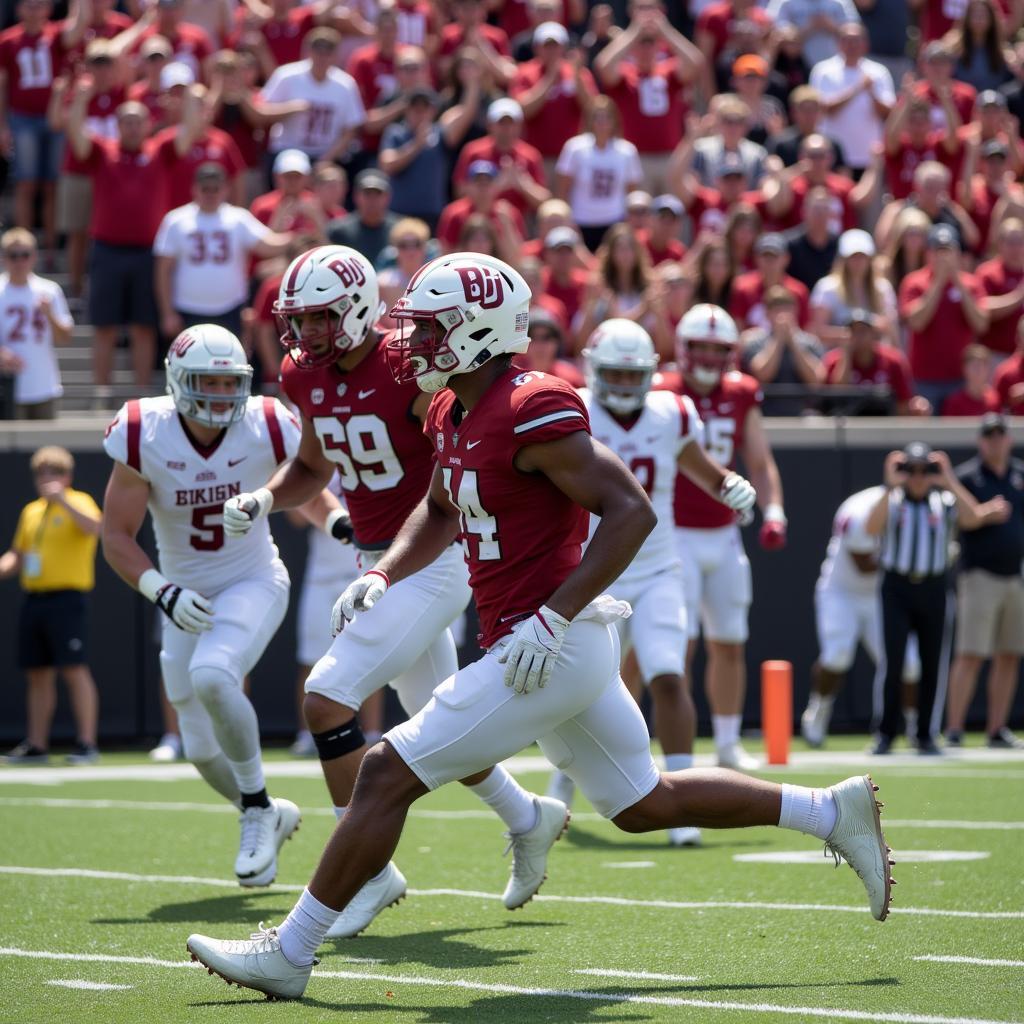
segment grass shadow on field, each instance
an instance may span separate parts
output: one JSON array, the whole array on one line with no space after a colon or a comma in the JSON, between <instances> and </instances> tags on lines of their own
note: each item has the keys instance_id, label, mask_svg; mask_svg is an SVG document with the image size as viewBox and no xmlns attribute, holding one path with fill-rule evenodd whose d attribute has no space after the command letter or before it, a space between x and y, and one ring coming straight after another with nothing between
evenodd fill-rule
<instances>
[{"instance_id":1,"label":"grass shadow on field","mask_svg":"<svg viewBox=\"0 0 1024 1024\"><path fill-rule=\"evenodd\" d=\"M566 926L559 922L506 922L499 925L429 930L397 935L360 935L357 944L345 939L326 944L322 950L379 960L385 965L400 964L405 965L418 964L429 967L448 968L478 968L508 966L520 963L522 959L538 954L543 935L538 933L537 942L528 948L490 948L462 940L458 937L488 932L502 933L509 928L516 928L516 939L521 937L521 928L542 929ZM328 958L324 963L325 969L334 966Z\"/></svg>"},{"instance_id":2,"label":"grass shadow on field","mask_svg":"<svg viewBox=\"0 0 1024 1024\"><path fill-rule=\"evenodd\" d=\"M622 841L625 834L613 829L594 830L573 825L566 834L564 841L575 847L608 852L645 851L665 852L674 850L666 841L664 830ZM704 829L702 845L698 847L687 847L679 853L684 856L696 855L730 849L767 847L772 845L770 839L738 838L739 833L734 831L728 839L725 832Z\"/></svg>"},{"instance_id":3,"label":"grass shadow on field","mask_svg":"<svg viewBox=\"0 0 1024 1024\"><path fill-rule=\"evenodd\" d=\"M249 927L259 920L276 921L283 920L289 912L294 901L293 894L267 891L257 892L239 891L196 900L168 903L153 907L145 917L93 919L91 923L98 925L132 925L157 923L196 924L233 924Z\"/></svg>"}]
</instances>

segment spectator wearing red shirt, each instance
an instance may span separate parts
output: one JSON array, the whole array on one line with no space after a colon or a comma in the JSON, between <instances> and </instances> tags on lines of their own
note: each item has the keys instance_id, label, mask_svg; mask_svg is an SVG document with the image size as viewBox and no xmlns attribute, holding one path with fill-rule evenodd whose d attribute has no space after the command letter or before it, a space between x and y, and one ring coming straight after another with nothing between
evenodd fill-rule
<instances>
[{"instance_id":1,"label":"spectator wearing red shirt","mask_svg":"<svg viewBox=\"0 0 1024 1024\"><path fill-rule=\"evenodd\" d=\"M931 108L932 127L936 130L943 130L948 119L944 109L948 102L953 104L961 123L969 123L972 118L976 95L974 87L953 77L956 60L955 55L943 42L933 41L923 48L918 66L923 79L914 86L914 95L927 99Z\"/></svg>"},{"instance_id":2,"label":"spectator wearing red shirt","mask_svg":"<svg viewBox=\"0 0 1024 1024\"><path fill-rule=\"evenodd\" d=\"M653 215L650 228L636 232L638 238L647 250L652 267L670 261L681 261L686 256L686 248L680 240L684 211L683 203L675 196L670 194L662 194L652 200L650 208Z\"/></svg>"},{"instance_id":3,"label":"spectator wearing red shirt","mask_svg":"<svg viewBox=\"0 0 1024 1024\"><path fill-rule=\"evenodd\" d=\"M380 134L386 125L400 118L404 110L401 102L389 104L395 109L386 109L379 106L381 99L394 96L396 89L396 63L399 55L398 38L398 15L394 2L381 5L377 16L376 35L373 41L353 52L348 61L347 70L357 84L367 117L363 132L363 150L374 154L379 150Z\"/></svg>"},{"instance_id":4,"label":"spectator wearing red shirt","mask_svg":"<svg viewBox=\"0 0 1024 1024\"><path fill-rule=\"evenodd\" d=\"M782 286L795 297L798 308L798 321L801 327L806 327L809 317L809 292L802 283L785 273L789 258L787 242L782 234L768 233L761 236L755 244L755 261L758 269L739 275L733 282L729 312L736 321L741 330L753 327L765 327L769 323L763 298L771 287Z\"/></svg>"},{"instance_id":5,"label":"spectator wearing red shirt","mask_svg":"<svg viewBox=\"0 0 1024 1024\"><path fill-rule=\"evenodd\" d=\"M569 321L564 302L544 292L543 279L544 265L538 257L521 257L517 265L532 294L531 310L539 311L556 322L563 336L568 331Z\"/></svg>"},{"instance_id":6,"label":"spectator wearing red shirt","mask_svg":"<svg viewBox=\"0 0 1024 1024\"><path fill-rule=\"evenodd\" d=\"M997 257L978 265L976 275L986 294L981 305L989 317L989 327L979 340L989 349L1001 355L1011 354L1015 350L1018 327L1024 313L1024 221L1012 216L1001 223L997 232Z\"/></svg>"},{"instance_id":7,"label":"spectator wearing red shirt","mask_svg":"<svg viewBox=\"0 0 1024 1024\"><path fill-rule=\"evenodd\" d=\"M276 232L293 233L323 237L327 219L314 194L309 188L312 166L308 156L300 150L285 150L276 155L273 166L274 189L257 197L250 206L250 212L261 222Z\"/></svg>"},{"instance_id":8,"label":"spectator wearing red shirt","mask_svg":"<svg viewBox=\"0 0 1024 1024\"><path fill-rule=\"evenodd\" d=\"M927 262L924 268L907 275L899 290L899 312L909 328L909 358L918 389L934 408L939 408L944 398L960 385L962 351L988 328L988 315L983 308L984 289L978 279L960 269L960 247L955 233L947 224L936 224L929 233Z\"/></svg>"},{"instance_id":9,"label":"spectator wearing red shirt","mask_svg":"<svg viewBox=\"0 0 1024 1024\"><path fill-rule=\"evenodd\" d=\"M1014 355L1003 361L997 368L993 377L993 385L998 395L1001 408L1013 415L1024 415L1024 321L1018 324L1017 339L1017 349Z\"/></svg>"},{"instance_id":10,"label":"spectator wearing red shirt","mask_svg":"<svg viewBox=\"0 0 1024 1024\"><path fill-rule=\"evenodd\" d=\"M695 28L695 42L705 58L708 67L713 67L721 54L729 45L736 27L740 22L753 22L767 35L772 26L771 18L757 0L719 0L705 7L697 17Z\"/></svg>"},{"instance_id":11,"label":"spectator wearing red shirt","mask_svg":"<svg viewBox=\"0 0 1024 1024\"><path fill-rule=\"evenodd\" d=\"M414 46L422 49L427 53L433 55L438 50L442 17L436 5L428 0L396 0L396 7L398 18L398 42L406 46Z\"/></svg>"},{"instance_id":12,"label":"spectator wearing red shirt","mask_svg":"<svg viewBox=\"0 0 1024 1024\"><path fill-rule=\"evenodd\" d=\"M575 363L559 357L565 352L565 341L564 330L558 321L543 307L533 304L530 309L529 335L530 343L527 352L513 358L513 364L524 370L532 370L550 374L565 381L575 388L581 388L585 385L583 375Z\"/></svg>"},{"instance_id":13,"label":"spectator wearing red shirt","mask_svg":"<svg viewBox=\"0 0 1024 1024\"><path fill-rule=\"evenodd\" d=\"M267 67L262 69L266 77L276 67L299 61L303 56L303 42L307 33L317 26L329 23L329 10L332 5L322 0L312 3L301 3L297 0L270 0L266 3L251 0L247 3L240 4L236 12L236 33L233 42L235 46L247 29L254 28L262 38L267 54Z\"/></svg>"},{"instance_id":14,"label":"spectator wearing red shirt","mask_svg":"<svg viewBox=\"0 0 1024 1024\"><path fill-rule=\"evenodd\" d=\"M50 128L46 115L55 74L58 69L60 24L49 21L52 5L48 0L22 0L17 7L18 23L0 34L0 151L13 154L12 175L15 183L14 218L17 227L33 228L37 194L42 196L42 220L46 247L52 250L56 245L55 214L55 184L59 173L63 136Z\"/></svg>"},{"instance_id":15,"label":"spectator wearing red shirt","mask_svg":"<svg viewBox=\"0 0 1024 1024\"><path fill-rule=\"evenodd\" d=\"M680 262L664 262L653 270L648 306L649 314L644 323L652 338L661 363L673 362L676 357L676 329L682 318L694 303L695 281Z\"/></svg>"},{"instance_id":16,"label":"spectator wearing red shirt","mask_svg":"<svg viewBox=\"0 0 1024 1024\"><path fill-rule=\"evenodd\" d=\"M137 54L146 40L154 36L161 36L170 43L174 61L187 65L192 71L197 80L201 78L204 62L214 51L213 45L205 30L184 20L182 0L159 0L140 20L112 41L119 52Z\"/></svg>"},{"instance_id":17,"label":"spectator wearing red shirt","mask_svg":"<svg viewBox=\"0 0 1024 1024\"><path fill-rule=\"evenodd\" d=\"M639 7L628 28L603 49L594 62L594 70L605 92L619 108L623 126L623 137L635 145L640 155L647 188L656 193L664 188L669 157L683 137L687 108L682 91L700 76L705 63L700 51L672 26L659 7ZM667 46L670 55L665 59L661 49Z\"/></svg>"},{"instance_id":18,"label":"spectator wearing red shirt","mask_svg":"<svg viewBox=\"0 0 1024 1024\"><path fill-rule=\"evenodd\" d=\"M851 311L849 322L849 340L843 344L826 352L822 360L826 384L847 387L888 387L893 405L866 396L852 403L847 399L826 403L831 409L842 408L861 415L874 415L891 410L898 415L928 415L932 408L926 400L916 395L909 364L902 352L881 342L880 321L870 310L856 309Z\"/></svg>"},{"instance_id":19,"label":"spectator wearing red shirt","mask_svg":"<svg viewBox=\"0 0 1024 1024\"><path fill-rule=\"evenodd\" d=\"M998 413L1000 409L999 393L989 383L991 368L991 353L984 345L975 343L967 346L963 353L963 387L946 397L940 409L940 415L950 417L980 417L988 413Z\"/></svg>"},{"instance_id":20,"label":"spectator wearing red shirt","mask_svg":"<svg viewBox=\"0 0 1024 1024\"><path fill-rule=\"evenodd\" d=\"M436 66L440 80L446 80L457 52L465 46L472 46L478 51L495 83L502 88L506 88L516 73L516 64L512 61L508 35L503 30L486 22L488 7L484 0L454 0L452 7L453 23L444 26L441 33Z\"/></svg>"},{"instance_id":21,"label":"spectator wearing red shirt","mask_svg":"<svg viewBox=\"0 0 1024 1024\"><path fill-rule=\"evenodd\" d=\"M502 246L509 252L518 252L522 245L525 227L521 214L509 203L499 197L498 186L499 169L496 165L488 161L478 160L469 165L467 174L466 195L449 203L442 211L437 227L436 236L445 254L459 250L459 240L464 226L469 217L475 214L485 215L499 236L505 236L510 225L516 236L512 238L501 237Z\"/></svg>"},{"instance_id":22,"label":"spectator wearing red shirt","mask_svg":"<svg viewBox=\"0 0 1024 1024\"><path fill-rule=\"evenodd\" d=\"M163 69L171 62L172 51L169 43L161 37L155 36L149 39L140 47L138 71L142 77L128 86L128 100L143 104L147 108L154 131L166 127L161 80Z\"/></svg>"},{"instance_id":23,"label":"spectator wearing red shirt","mask_svg":"<svg viewBox=\"0 0 1024 1024\"><path fill-rule=\"evenodd\" d=\"M487 111L488 136L468 142L461 151L453 173L453 185L459 194L464 194L468 168L474 162L481 160L491 162L499 168L498 193L500 198L508 202L522 214L537 208L551 196L546 184L543 163L539 150L521 139L524 117L522 108L516 100L506 97L492 101Z\"/></svg>"},{"instance_id":24,"label":"spectator wearing red shirt","mask_svg":"<svg viewBox=\"0 0 1024 1024\"><path fill-rule=\"evenodd\" d=\"M980 148L987 142L998 141L1006 147L1008 166L1016 178L1024 172L1024 147L1020 135L1020 126L1017 118L1009 114L1006 96L1001 92L989 89L978 93L972 120L960 128L958 135L964 150L971 140Z\"/></svg>"},{"instance_id":25,"label":"spectator wearing red shirt","mask_svg":"<svg viewBox=\"0 0 1024 1024\"><path fill-rule=\"evenodd\" d=\"M691 222L694 238L704 233L719 234L724 230L730 211L740 203L750 205L763 216L766 211L766 198L762 191L746 191L747 175L742 158L736 153L726 152L717 164L716 186L712 188L703 187L690 168L693 150L692 139L686 138L673 155L669 171L670 187L682 201Z\"/></svg>"},{"instance_id":26,"label":"spectator wearing red shirt","mask_svg":"<svg viewBox=\"0 0 1024 1024\"><path fill-rule=\"evenodd\" d=\"M977 251L983 255L991 250L991 233L998 209L1000 223L1005 218L1011 205L1018 211L1024 210L1024 190L1016 183L1013 171L1008 169L1008 148L1000 139L991 139L978 146L973 139L967 144L963 178L957 186L960 203L977 228L980 236Z\"/></svg>"},{"instance_id":27,"label":"spectator wearing red shirt","mask_svg":"<svg viewBox=\"0 0 1024 1024\"><path fill-rule=\"evenodd\" d=\"M962 145L956 130L962 125L959 116L950 102L941 107L947 122L939 129L933 129L929 102L922 97L904 94L886 121L885 130L885 166L887 190L898 200L907 198L913 189L914 173L923 162L938 161L955 170L961 161Z\"/></svg>"},{"instance_id":28,"label":"spectator wearing red shirt","mask_svg":"<svg viewBox=\"0 0 1024 1024\"><path fill-rule=\"evenodd\" d=\"M580 241L578 233L572 227L558 227L547 233L544 239L544 255L545 269L542 275L543 292L559 300L565 307L568 323L572 324L582 304L584 293L590 278L589 273L580 267L575 251Z\"/></svg>"},{"instance_id":29,"label":"spectator wearing red shirt","mask_svg":"<svg viewBox=\"0 0 1024 1024\"><path fill-rule=\"evenodd\" d=\"M132 26L134 20L125 14L114 11L115 0L81 0L71 5L69 16L62 24L59 42L63 64L77 71L84 58L86 46L95 39L110 40Z\"/></svg>"},{"instance_id":30,"label":"spectator wearing red shirt","mask_svg":"<svg viewBox=\"0 0 1024 1024\"><path fill-rule=\"evenodd\" d=\"M553 181L554 165L566 142L580 132L583 115L589 112L590 100L598 93L592 74L575 57L571 60L565 57L569 39L566 29L558 23L548 22L538 26L534 34L534 59L521 66L510 87L510 94L522 105L525 121L525 139L541 153L544 161L546 180Z\"/></svg>"},{"instance_id":31,"label":"spectator wearing red shirt","mask_svg":"<svg viewBox=\"0 0 1024 1024\"><path fill-rule=\"evenodd\" d=\"M927 43L941 38L954 27L958 19L966 8L967 4L950 3L950 0L911 0L909 6L917 10L922 39ZM1019 27L1019 13L1014 12L1010 21L1011 7L1009 0L993 0L1003 21L1007 34L1012 35Z\"/></svg>"},{"instance_id":32,"label":"spectator wearing red shirt","mask_svg":"<svg viewBox=\"0 0 1024 1024\"><path fill-rule=\"evenodd\" d=\"M135 383L144 386L149 383L154 363L156 339L156 317L152 245L164 211L165 169L156 140L148 139L150 120L145 106L129 100L117 109L118 139L113 142L91 137L85 127L91 85L87 79L78 81L69 111L67 132L69 143L84 172L92 175L94 190L90 234L93 242L89 263L90 280L89 319L94 326L93 372L96 385L110 384L115 346L127 325ZM184 124L175 129L181 149L189 144Z\"/></svg>"}]
</instances>

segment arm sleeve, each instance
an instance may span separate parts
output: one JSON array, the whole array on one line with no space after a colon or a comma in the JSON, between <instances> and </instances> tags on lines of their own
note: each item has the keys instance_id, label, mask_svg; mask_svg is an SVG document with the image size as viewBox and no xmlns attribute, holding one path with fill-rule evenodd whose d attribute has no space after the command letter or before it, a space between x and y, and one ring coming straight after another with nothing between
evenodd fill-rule
<instances>
[{"instance_id":1,"label":"arm sleeve","mask_svg":"<svg viewBox=\"0 0 1024 1024\"><path fill-rule=\"evenodd\" d=\"M66 298L60 286L53 282L53 286L50 292L50 297L55 318L64 326L69 328L73 326L74 322L69 310Z\"/></svg>"},{"instance_id":2,"label":"arm sleeve","mask_svg":"<svg viewBox=\"0 0 1024 1024\"><path fill-rule=\"evenodd\" d=\"M261 92L260 97L263 101L271 103L276 102L285 101L289 99L288 91L286 87L286 78L280 74L280 67L271 76L265 84Z\"/></svg>"},{"instance_id":3,"label":"arm sleeve","mask_svg":"<svg viewBox=\"0 0 1024 1024\"><path fill-rule=\"evenodd\" d=\"M124 404L106 430L103 443L104 450L114 460L128 467L146 479L141 467L141 411L138 400L133 400Z\"/></svg>"},{"instance_id":4,"label":"arm sleeve","mask_svg":"<svg viewBox=\"0 0 1024 1024\"><path fill-rule=\"evenodd\" d=\"M586 408L578 393L567 384L559 387L551 386L534 390L518 403L513 413L513 433L517 447L556 440L581 430L590 433L589 419Z\"/></svg>"},{"instance_id":5,"label":"arm sleeve","mask_svg":"<svg viewBox=\"0 0 1024 1024\"><path fill-rule=\"evenodd\" d=\"M844 524L843 536L847 547L851 553L860 554L870 554L878 548L878 539L866 532L867 513L864 514L849 517Z\"/></svg>"},{"instance_id":6,"label":"arm sleeve","mask_svg":"<svg viewBox=\"0 0 1024 1024\"><path fill-rule=\"evenodd\" d=\"M690 443L694 442L703 447L705 442L705 436L704 425L691 399L687 396L675 395L680 414L680 431L676 451L677 457Z\"/></svg>"},{"instance_id":7,"label":"arm sleeve","mask_svg":"<svg viewBox=\"0 0 1024 1024\"><path fill-rule=\"evenodd\" d=\"M568 175L575 175L578 149L578 144L576 139L569 139L564 145L557 161L555 169L556 173Z\"/></svg>"},{"instance_id":8,"label":"arm sleeve","mask_svg":"<svg viewBox=\"0 0 1024 1024\"><path fill-rule=\"evenodd\" d=\"M23 509L19 517L12 544L12 549L20 553L27 551L29 547L26 525L25 509Z\"/></svg>"},{"instance_id":9,"label":"arm sleeve","mask_svg":"<svg viewBox=\"0 0 1024 1024\"><path fill-rule=\"evenodd\" d=\"M178 248L179 243L175 229L175 222L168 213L162 220L154 241L153 250L157 256L176 257L180 255Z\"/></svg>"},{"instance_id":10,"label":"arm sleeve","mask_svg":"<svg viewBox=\"0 0 1024 1024\"><path fill-rule=\"evenodd\" d=\"M301 426L296 416L279 400L275 399L275 408L277 419L281 429L286 454L288 459L294 458L297 454L301 437Z\"/></svg>"},{"instance_id":11,"label":"arm sleeve","mask_svg":"<svg viewBox=\"0 0 1024 1024\"><path fill-rule=\"evenodd\" d=\"M244 248L249 249L272 233L268 226L259 221L254 215L247 210L241 210L238 225L238 229L243 236Z\"/></svg>"}]
</instances>

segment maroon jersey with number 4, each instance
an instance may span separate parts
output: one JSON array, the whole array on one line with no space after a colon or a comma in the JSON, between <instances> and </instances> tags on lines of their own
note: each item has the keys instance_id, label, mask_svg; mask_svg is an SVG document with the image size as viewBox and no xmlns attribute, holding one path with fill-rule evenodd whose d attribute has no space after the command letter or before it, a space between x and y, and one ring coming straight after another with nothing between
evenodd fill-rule
<instances>
[{"instance_id":1,"label":"maroon jersey with number 4","mask_svg":"<svg viewBox=\"0 0 1024 1024\"><path fill-rule=\"evenodd\" d=\"M287 355L281 366L281 390L312 424L326 458L336 463L358 546L369 548L386 547L427 490L432 471L432 456L412 407L421 392L415 384L397 385L388 366L385 336L351 371L340 371L335 364L315 369L299 369Z\"/></svg>"},{"instance_id":2,"label":"maroon jersey with number 4","mask_svg":"<svg viewBox=\"0 0 1024 1024\"><path fill-rule=\"evenodd\" d=\"M734 469L736 452L742 446L747 415L750 409L760 407L764 397L755 378L735 371L723 374L718 386L707 395L703 395L688 386L681 374L664 374L655 382L655 387L688 396L693 402L705 427L705 447L709 455L726 468ZM680 527L708 529L726 526L736 522L736 513L717 501L682 474L677 474L675 487L674 516L676 525Z\"/></svg>"},{"instance_id":3,"label":"maroon jersey with number 4","mask_svg":"<svg viewBox=\"0 0 1024 1024\"><path fill-rule=\"evenodd\" d=\"M577 431L591 431L586 408L578 393L567 383L549 374L512 368L494 382L473 409L465 414L452 391L443 389L431 402L424 430L433 445L449 499L460 512L464 550L481 625L480 644L488 648L543 605L579 563L588 531L589 514L541 474L523 473L513 463L520 448L559 439Z\"/></svg>"}]
</instances>

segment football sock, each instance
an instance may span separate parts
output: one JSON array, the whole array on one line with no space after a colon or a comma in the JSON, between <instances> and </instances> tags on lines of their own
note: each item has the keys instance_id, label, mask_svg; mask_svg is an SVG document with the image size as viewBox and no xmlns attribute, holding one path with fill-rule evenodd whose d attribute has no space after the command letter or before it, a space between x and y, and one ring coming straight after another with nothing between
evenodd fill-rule
<instances>
[{"instance_id":1,"label":"football sock","mask_svg":"<svg viewBox=\"0 0 1024 1024\"><path fill-rule=\"evenodd\" d=\"M499 816L512 834L521 834L529 831L535 826L539 812L532 794L524 790L501 765L495 767L482 782L468 787Z\"/></svg>"},{"instance_id":2,"label":"football sock","mask_svg":"<svg viewBox=\"0 0 1024 1024\"><path fill-rule=\"evenodd\" d=\"M666 754L665 759L666 771L671 772L682 771L693 767L693 755L692 754Z\"/></svg>"},{"instance_id":3,"label":"football sock","mask_svg":"<svg viewBox=\"0 0 1024 1024\"><path fill-rule=\"evenodd\" d=\"M240 792L231 765L223 754L218 754L213 758L201 761L192 761L193 765L205 781L215 790L236 806L240 806Z\"/></svg>"},{"instance_id":4,"label":"football sock","mask_svg":"<svg viewBox=\"0 0 1024 1024\"><path fill-rule=\"evenodd\" d=\"M341 821L344 817L347 811L347 806L339 806L335 805L333 809L337 821Z\"/></svg>"},{"instance_id":5,"label":"football sock","mask_svg":"<svg viewBox=\"0 0 1024 1024\"><path fill-rule=\"evenodd\" d=\"M238 784L239 790L244 794L257 794L261 791L265 792L265 782L261 755L257 749L256 755L243 761L231 760L231 766Z\"/></svg>"},{"instance_id":6,"label":"football sock","mask_svg":"<svg viewBox=\"0 0 1024 1024\"><path fill-rule=\"evenodd\" d=\"M741 715L712 715L713 736L716 747L723 748L738 742L740 737Z\"/></svg>"},{"instance_id":7,"label":"football sock","mask_svg":"<svg viewBox=\"0 0 1024 1024\"><path fill-rule=\"evenodd\" d=\"M313 962L316 950L320 946L327 931L336 920L339 912L322 904L305 888L285 921L278 927L277 931L282 953L294 966L305 966Z\"/></svg>"},{"instance_id":8,"label":"football sock","mask_svg":"<svg viewBox=\"0 0 1024 1024\"><path fill-rule=\"evenodd\" d=\"M261 788L260 790L249 793L245 792L241 793L241 805L243 810L251 807L270 808L271 804L269 797L265 788Z\"/></svg>"},{"instance_id":9,"label":"football sock","mask_svg":"<svg viewBox=\"0 0 1024 1024\"><path fill-rule=\"evenodd\" d=\"M834 798L827 789L803 787L784 783L782 787L782 797L779 827L792 829L825 840L832 831L837 819L837 810Z\"/></svg>"}]
</instances>

